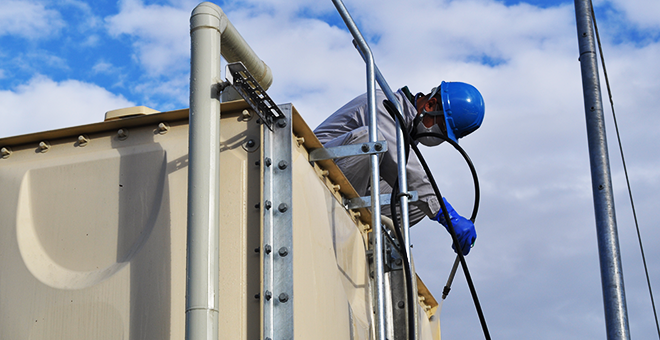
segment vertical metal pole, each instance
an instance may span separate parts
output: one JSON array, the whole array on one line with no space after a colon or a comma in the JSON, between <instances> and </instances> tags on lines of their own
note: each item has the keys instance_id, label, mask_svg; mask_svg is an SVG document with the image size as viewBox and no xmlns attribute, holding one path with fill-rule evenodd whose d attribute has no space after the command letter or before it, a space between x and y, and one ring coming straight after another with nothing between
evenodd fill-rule
<instances>
[{"instance_id":1,"label":"vertical metal pole","mask_svg":"<svg viewBox=\"0 0 660 340\"><path fill-rule=\"evenodd\" d=\"M410 245L409 220L409 197L406 195L401 195L400 199L401 219L401 226L403 230L404 242L404 246L410 265L412 282L408 282L412 288L413 294L417 294L417 283ZM398 183L400 192L404 193L408 193L405 148L402 128L398 119L396 119L396 125L398 177ZM394 103L398 111L402 113L403 111L402 105L398 100L376 65L376 78L381 88L390 102ZM411 301L405 308L412 308L415 316L414 321L415 325L413 327L415 334L409 338L418 339L418 313L416 301Z\"/></svg>"},{"instance_id":2,"label":"vertical metal pole","mask_svg":"<svg viewBox=\"0 0 660 340\"><path fill-rule=\"evenodd\" d=\"M219 201L220 153L220 103L217 85L221 77L221 33L219 29L223 20L209 4L203 3L196 7L191 16L191 68L189 128L188 200L187 221L187 284L186 307L186 340L218 340L219 297Z\"/></svg>"},{"instance_id":3,"label":"vertical metal pole","mask_svg":"<svg viewBox=\"0 0 660 340\"><path fill-rule=\"evenodd\" d=\"M383 253L380 198L380 176L378 155L375 154L370 156L371 166L371 188L372 236L376 285L376 339L381 340L385 340L386 336L385 314L384 267ZM363 38L346 8L341 0L332 0L343 19L349 30L355 38L366 59L367 69L367 89L369 120L369 142L376 142L378 138L375 92L375 65L373 56L366 42Z\"/></svg>"},{"instance_id":4,"label":"vertical metal pole","mask_svg":"<svg viewBox=\"0 0 660 340\"><path fill-rule=\"evenodd\" d=\"M591 4L589 0L575 0L576 17L585 108L594 202L603 295L607 334L607 339L630 339L623 275L619 247L617 228L605 129L596 55L596 50L591 13Z\"/></svg>"},{"instance_id":5,"label":"vertical metal pole","mask_svg":"<svg viewBox=\"0 0 660 340\"><path fill-rule=\"evenodd\" d=\"M401 225L403 229L404 245L410 265L412 282L407 283L412 286L412 291L417 293L417 285L415 272L410 245L409 220L409 197L406 195L401 195L400 200L401 216ZM396 119L397 156L399 192L408 193L407 182L406 160L405 151L405 144L403 138L403 133L401 125L398 119ZM375 64L376 80L380 86L388 100L394 104L399 112L403 112L402 105L397 98L377 66ZM413 302L405 308L414 308L414 330L415 334L409 338L418 339L418 311L416 307L416 302ZM364 53L358 45L358 50L366 63L365 51Z\"/></svg>"}]
</instances>

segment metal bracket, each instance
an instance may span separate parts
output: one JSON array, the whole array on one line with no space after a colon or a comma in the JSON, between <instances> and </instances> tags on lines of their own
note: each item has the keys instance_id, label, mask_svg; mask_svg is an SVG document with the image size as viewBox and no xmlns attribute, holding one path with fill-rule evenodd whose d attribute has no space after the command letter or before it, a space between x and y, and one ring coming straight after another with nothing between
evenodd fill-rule
<instances>
[{"instance_id":1,"label":"metal bracket","mask_svg":"<svg viewBox=\"0 0 660 340\"><path fill-rule=\"evenodd\" d=\"M369 155L383 153L388 150L387 141L378 141L376 142L371 142L359 144L351 144L334 147L313 149L309 154L309 161L317 161L329 159L335 159L360 155Z\"/></svg>"},{"instance_id":2,"label":"metal bracket","mask_svg":"<svg viewBox=\"0 0 660 340\"><path fill-rule=\"evenodd\" d=\"M350 210L362 208L366 208L371 207L371 196L365 196L363 197L358 197L350 199L344 199L343 203L346 208ZM380 194L380 201L381 205L390 205L390 200L391 194ZM409 202L414 202L418 200L418 195L417 191L412 191L408 193L412 196Z\"/></svg>"},{"instance_id":3,"label":"metal bracket","mask_svg":"<svg viewBox=\"0 0 660 340\"><path fill-rule=\"evenodd\" d=\"M274 121L284 117L283 113L280 109L261 86L249 72L241 62L227 64L227 79L241 96L252 108L256 112L267 127L272 131L272 125Z\"/></svg>"},{"instance_id":4,"label":"metal bracket","mask_svg":"<svg viewBox=\"0 0 660 340\"><path fill-rule=\"evenodd\" d=\"M293 278L293 214L292 183L293 179L292 162L292 128L291 119L293 107L290 103L281 107L282 112L286 114L273 126L273 130L263 129L262 165L262 190L263 204L261 208L262 214L262 245L265 250L262 254L262 293L264 297L262 301L262 339L293 339L294 299Z\"/></svg>"}]
</instances>

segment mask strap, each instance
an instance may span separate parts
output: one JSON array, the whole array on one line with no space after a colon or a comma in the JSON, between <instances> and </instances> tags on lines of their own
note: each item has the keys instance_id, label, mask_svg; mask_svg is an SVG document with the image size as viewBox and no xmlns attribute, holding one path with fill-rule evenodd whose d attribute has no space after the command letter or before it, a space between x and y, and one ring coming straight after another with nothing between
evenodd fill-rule
<instances>
[{"instance_id":1,"label":"mask strap","mask_svg":"<svg viewBox=\"0 0 660 340\"><path fill-rule=\"evenodd\" d=\"M411 131L410 135L413 140L417 140L417 127L422 121L424 114L425 116L426 111L422 110L419 114L414 117L416 118L414 118L410 129Z\"/></svg>"}]
</instances>

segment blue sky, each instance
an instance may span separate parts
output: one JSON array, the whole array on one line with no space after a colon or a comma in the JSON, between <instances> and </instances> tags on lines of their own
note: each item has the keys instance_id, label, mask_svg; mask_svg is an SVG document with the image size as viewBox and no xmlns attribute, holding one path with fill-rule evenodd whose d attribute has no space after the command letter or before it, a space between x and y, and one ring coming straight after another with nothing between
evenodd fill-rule
<instances>
[{"instance_id":1,"label":"blue sky","mask_svg":"<svg viewBox=\"0 0 660 340\"><path fill-rule=\"evenodd\" d=\"M483 127L461 142L477 166L482 187L481 211L477 220L478 240L468 260L493 337L528 339L584 339L605 338L584 115L573 3L564 1L424 0L346 0L346 5L371 43L378 65L393 88L408 85L414 91L427 92L442 80L458 80L472 83L483 93L487 109ZM188 19L197 2L185 0L158 1L2 0L0 10L0 138L101 121L106 111L141 104L163 111L188 107L189 42ZM292 102L312 128L351 98L365 91L364 67L330 1L306 0L216 1L255 51L273 69L274 81L269 93L278 103ZM660 2L653 0L594 0L615 102L653 284L660 284L659 216L656 203L660 202L660 63ZM608 134L632 337L649 338L657 337L622 173L611 117L607 116ZM448 235L429 220L412 229L416 267L435 295L439 297L453 260ZM467 168L450 149L440 148L426 151L442 190L459 212L471 209L472 189ZM481 338L481 331L462 275L458 274L452 292L442 309L443 338Z\"/></svg>"}]
</instances>

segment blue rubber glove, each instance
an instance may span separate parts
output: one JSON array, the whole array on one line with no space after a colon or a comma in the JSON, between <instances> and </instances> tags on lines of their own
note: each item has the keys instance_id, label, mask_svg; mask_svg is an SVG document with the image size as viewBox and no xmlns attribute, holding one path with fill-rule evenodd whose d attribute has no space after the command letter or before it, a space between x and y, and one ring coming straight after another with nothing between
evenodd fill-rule
<instances>
[{"instance_id":1,"label":"blue rubber glove","mask_svg":"<svg viewBox=\"0 0 660 340\"><path fill-rule=\"evenodd\" d=\"M463 255L468 255L470 249L477 237L475 227L472 221L463 217L456 212L446 199L443 198L446 207L453 227L457 236L460 247ZM440 210L434 219L444 226L449 232L449 230L441 208ZM452 248L456 251L454 246L452 243Z\"/></svg>"}]
</instances>

